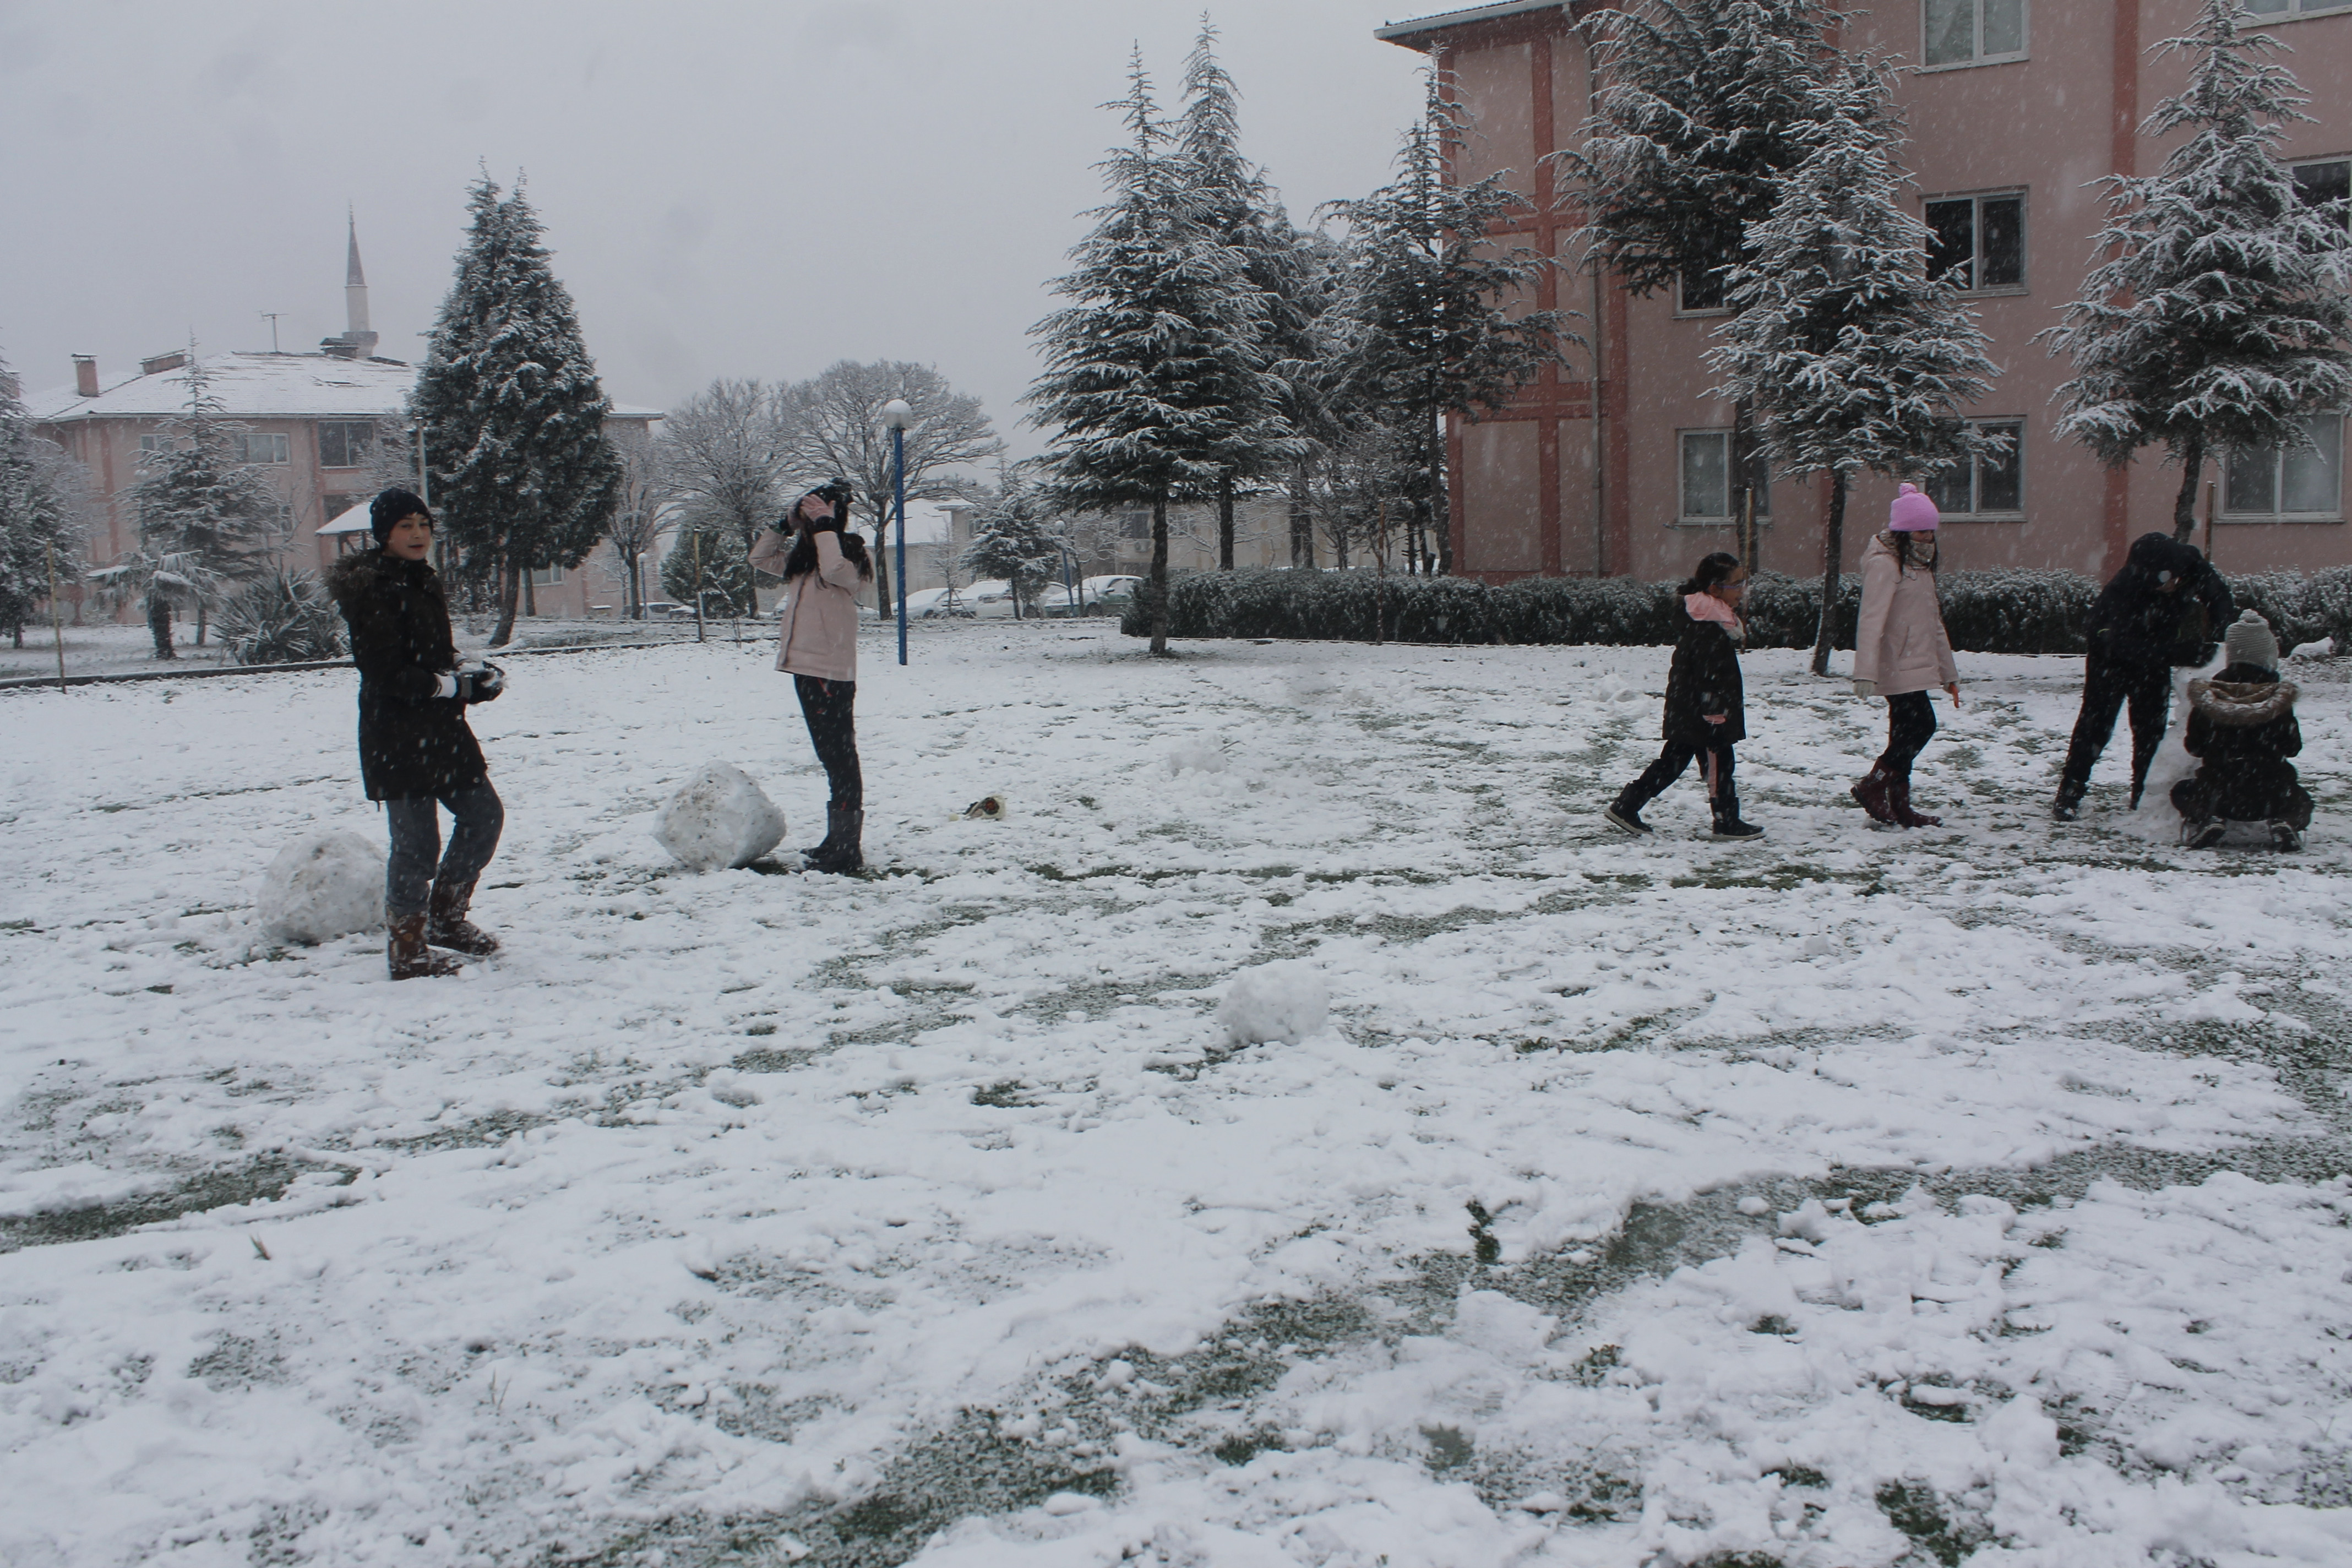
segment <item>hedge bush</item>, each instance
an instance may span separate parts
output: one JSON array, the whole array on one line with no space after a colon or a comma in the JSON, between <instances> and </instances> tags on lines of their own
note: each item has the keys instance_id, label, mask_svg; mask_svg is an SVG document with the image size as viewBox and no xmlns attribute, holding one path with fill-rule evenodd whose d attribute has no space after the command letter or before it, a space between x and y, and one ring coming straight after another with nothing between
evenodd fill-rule
<instances>
[{"instance_id":1,"label":"hedge bush","mask_svg":"<svg viewBox=\"0 0 2352 1568\"><path fill-rule=\"evenodd\" d=\"M1179 575L1169 585L1171 637L1371 641L1381 621L1388 640L1445 644L1663 645L1675 640L1682 617L1674 585L1618 578L1526 578L1496 587L1461 577L1377 576L1370 571L1298 571L1258 568ZM1956 649L2032 655L2083 652L2083 622L2102 584L2075 573L2053 570L1995 569L1944 573L1939 583L1946 626ZM2272 574L2227 579L2241 606L2257 609L2273 625L2284 647L2333 636L2340 647L2352 648L2352 568L2314 574ZM1765 572L1753 579L1743 608L1750 647L1806 647L1814 642L1820 610L1820 582ZM1851 649L1859 612L1860 577L1843 577L1835 610L1832 646ZM1121 617L1125 635L1149 635L1148 606L1140 594Z\"/></svg>"}]
</instances>

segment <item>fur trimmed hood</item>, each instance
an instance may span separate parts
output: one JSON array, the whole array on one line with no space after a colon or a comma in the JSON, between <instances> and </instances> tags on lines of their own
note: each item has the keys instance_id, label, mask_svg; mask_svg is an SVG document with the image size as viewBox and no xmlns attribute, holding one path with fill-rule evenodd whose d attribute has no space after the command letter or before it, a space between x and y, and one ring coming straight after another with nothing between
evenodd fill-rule
<instances>
[{"instance_id":1,"label":"fur trimmed hood","mask_svg":"<svg viewBox=\"0 0 2352 1568\"><path fill-rule=\"evenodd\" d=\"M435 574L429 562L408 563L387 555L380 549L369 549L342 554L331 564L325 574L325 587L336 605L349 610L357 598L383 576L394 574L411 580L431 581Z\"/></svg>"},{"instance_id":2,"label":"fur trimmed hood","mask_svg":"<svg viewBox=\"0 0 2352 1568\"><path fill-rule=\"evenodd\" d=\"M2282 680L2258 681L2221 680L2217 679L2190 680L2187 689L2193 711L2219 726L2229 728L2251 728L2271 723L2290 716L2298 693L2296 686Z\"/></svg>"}]
</instances>

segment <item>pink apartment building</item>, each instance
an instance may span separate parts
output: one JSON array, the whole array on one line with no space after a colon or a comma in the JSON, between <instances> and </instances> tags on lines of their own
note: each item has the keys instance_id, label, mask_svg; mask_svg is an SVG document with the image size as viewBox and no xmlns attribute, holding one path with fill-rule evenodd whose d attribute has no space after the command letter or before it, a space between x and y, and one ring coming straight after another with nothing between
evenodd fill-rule
<instances>
[{"instance_id":1,"label":"pink apartment building","mask_svg":"<svg viewBox=\"0 0 2352 1568\"><path fill-rule=\"evenodd\" d=\"M381 420L403 418L416 367L373 353L379 338L369 325L366 286L354 233L349 244L346 283L347 329L311 353L223 353L201 357L226 416L239 426L243 458L270 471L285 510L285 559L289 567L320 569L352 542L368 542L361 506L373 494L367 455ZM167 422L187 412L190 354L176 351L142 361L138 374L107 378L93 356L75 355L73 383L25 399L38 426L88 468L94 503L89 562L102 566L137 545L137 522L125 496L142 454L163 444ZM531 595L539 615L580 616L621 602L618 572L602 549L578 569L534 573ZM625 450L648 443L657 410L615 406L605 430ZM78 586L65 595L78 601L85 592Z\"/></svg>"},{"instance_id":2,"label":"pink apartment building","mask_svg":"<svg viewBox=\"0 0 2352 1568\"><path fill-rule=\"evenodd\" d=\"M2014 459L1939 481L1947 562L1956 567L2063 567L2105 577L2137 534L2168 527L2179 477L2153 447L2119 473L2053 435L2052 395L2071 370L2032 341L2076 294L2103 213L2102 175L2156 173L2167 150L2135 133L2160 99L2180 89L2187 65L2149 47L2192 26L2198 0L1876 0L1844 28L1848 47L1903 57L1896 98L1908 119L1916 208L1935 236L1930 265L1960 269L2002 373L1992 395L1970 415L2018 437ZM1451 426L1457 570L1495 583L1531 574L1675 576L1730 536L1729 404L1706 395L1713 381L1700 359L1722 314L1704 299L1634 295L1572 266L1543 280L1535 305L1581 310L1590 341L1500 416ZM1447 13L1380 28L1376 37L1430 55L1475 120L1457 174L1471 181L1498 171L1530 197L1549 191L1545 154L1570 143L1588 111L1590 53L1574 24L1606 0L1526 0ZM2220 468L2209 461L2214 556L2226 572L2352 564L2342 482L2343 417L2331 414L2312 422L2317 450L2240 454ZM2315 199L2352 188L2352 2L2253 0L2250 7L2292 54L2280 57L2303 83L2317 122L2289 127L2285 153ZM1760 548L1767 569L1817 574L1830 486L1816 479L1774 484ZM1575 213L1542 199L1509 237L1572 263ZM1892 495L1892 482L1863 475L1850 500L1845 561L1850 571Z\"/></svg>"}]
</instances>

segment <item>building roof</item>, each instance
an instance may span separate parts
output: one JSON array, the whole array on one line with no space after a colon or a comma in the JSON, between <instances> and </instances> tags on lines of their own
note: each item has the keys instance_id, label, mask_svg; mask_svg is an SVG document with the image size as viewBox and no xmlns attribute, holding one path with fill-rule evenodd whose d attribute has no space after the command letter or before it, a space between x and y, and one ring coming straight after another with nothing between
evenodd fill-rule
<instances>
[{"instance_id":1,"label":"building roof","mask_svg":"<svg viewBox=\"0 0 2352 1568\"><path fill-rule=\"evenodd\" d=\"M1376 39L1399 43L1457 26L1549 10L1565 12L1570 8L1567 0L1507 0L1504 2L1444 13L1405 22L1389 24L1375 30Z\"/></svg>"},{"instance_id":2,"label":"building roof","mask_svg":"<svg viewBox=\"0 0 2352 1568\"><path fill-rule=\"evenodd\" d=\"M348 359L320 353L229 352L201 359L226 416L238 418L372 418L402 414L418 370L412 364L384 358ZM70 385L26 397L26 405L36 422L58 423L94 418L170 418L187 411L189 367L184 364L152 374L122 377L93 397L83 397ZM612 416L622 419L657 419L662 411L614 405Z\"/></svg>"}]
</instances>

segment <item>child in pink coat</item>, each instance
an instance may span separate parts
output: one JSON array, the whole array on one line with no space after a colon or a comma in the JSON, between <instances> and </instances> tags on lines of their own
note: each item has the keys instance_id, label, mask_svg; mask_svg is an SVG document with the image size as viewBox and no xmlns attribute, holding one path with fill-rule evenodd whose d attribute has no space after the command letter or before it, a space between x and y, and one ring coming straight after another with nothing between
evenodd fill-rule
<instances>
[{"instance_id":1,"label":"child in pink coat","mask_svg":"<svg viewBox=\"0 0 2352 1568\"><path fill-rule=\"evenodd\" d=\"M1913 810L1910 795L1911 765L1937 729L1929 690L1940 685L1958 706L1956 666L1941 616L1935 575L1939 513L1931 500L1906 482L1891 506L1889 530L1874 537L1863 554L1864 587L1853 670L1855 694L1886 698L1889 716L1888 744L1870 771L1850 791L1874 820L1910 827L1938 826L1941 819Z\"/></svg>"}]
</instances>

